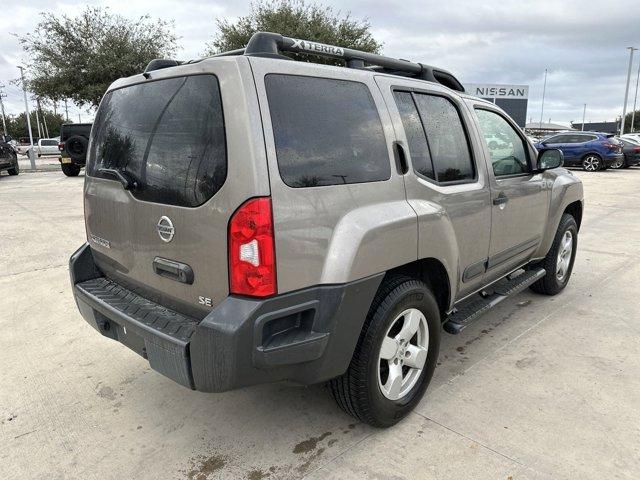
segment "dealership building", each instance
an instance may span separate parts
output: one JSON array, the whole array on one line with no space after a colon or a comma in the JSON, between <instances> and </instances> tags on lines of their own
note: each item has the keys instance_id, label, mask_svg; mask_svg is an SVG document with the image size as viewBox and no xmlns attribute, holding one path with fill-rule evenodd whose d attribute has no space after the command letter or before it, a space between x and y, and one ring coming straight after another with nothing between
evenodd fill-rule
<instances>
[{"instance_id":1,"label":"dealership building","mask_svg":"<svg viewBox=\"0 0 640 480\"><path fill-rule=\"evenodd\" d=\"M496 104L508 113L518 125L524 128L526 123L528 101L529 85L513 85L491 84L464 84L465 90L468 94L476 96Z\"/></svg>"}]
</instances>

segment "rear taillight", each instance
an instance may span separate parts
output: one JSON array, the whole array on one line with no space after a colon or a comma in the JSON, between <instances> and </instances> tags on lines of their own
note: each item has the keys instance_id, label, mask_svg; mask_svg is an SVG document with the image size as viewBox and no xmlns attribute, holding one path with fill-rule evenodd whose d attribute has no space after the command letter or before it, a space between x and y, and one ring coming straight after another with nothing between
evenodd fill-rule
<instances>
[{"instance_id":1,"label":"rear taillight","mask_svg":"<svg viewBox=\"0 0 640 480\"><path fill-rule=\"evenodd\" d=\"M264 297L277 293L276 276L274 235L271 202L270 197L261 197L252 199L244 203L233 215L229 223L229 286L231 294L245 295L257 297Z\"/></svg>"},{"instance_id":2,"label":"rear taillight","mask_svg":"<svg viewBox=\"0 0 640 480\"><path fill-rule=\"evenodd\" d=\"M64 144L65 146L64 142L60 142L58 145L59 150L62 151L64 150Z\"/></svg>"},{"instance_id":3,"label":"rear taillight","mask_svg":"<svg viewBox=\"0 0 640 480\"><path fill-rule=\"evenodd\" d=\"M635 153L640 153L640 146L635 146L637 147L633 147L635 148L633 149Z\"/></svg>"}]
</instances>

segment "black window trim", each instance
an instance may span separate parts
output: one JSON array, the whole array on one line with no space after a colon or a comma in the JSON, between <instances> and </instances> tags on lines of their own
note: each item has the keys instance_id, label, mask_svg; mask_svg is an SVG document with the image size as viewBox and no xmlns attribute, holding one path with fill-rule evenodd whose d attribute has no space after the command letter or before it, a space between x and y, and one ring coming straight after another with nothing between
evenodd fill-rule
<instances>
[{"instance_id":1,"label":"black window trim","mask_svg":"<svg viewBox=\"0 0 640 480\"><path fill-rule=\"evenodd\" d=\"M192 206L167 204L165 203L139 199L129 190L126 192L130 195L138 202L181 208L191 208L193 209L201 207L213 199L224 186L229 176L229 148L227 134L227 128L222 89L219 76L212 72L195 72L197 73L178 74L178 73L164 77L145 79L137 82L129 83L107 90L102 97L96 111L96 116L105 98L112 92L128 87L160 81L180 78L209 75L214 77L218 85L218 89L220 97L220 106L222 118L222 126L224 134L225 158L226 169L225 176L218 189L211 197L200 204ZM89 134L89 143L87 147L87 162L91 151L91 143L93 131L95 124L95 118ZM85 175L95 179L118 182L118 180L113 180L109 177L96 176L85 173Z\"/></svg>"},{"instance_id":2,"label":"black window trim","mask_svg":"<svg viewBox=\"0 0 640 480\"><path fill-rule=\"evenodd\" d=\"M493 171L493 165L489 163L491 173L496 181L513 178L522 177L530 177L535 175L532 164L531 152L530 149L532 148L530 142L526 139L519 126L507 116L498 110L485 105L475 104L474 106L474 110L483 110L491 112L501 117L512 127L523 143L524 148L527 159L527 163L529 170L528 172L515 174L503 175L498 176Z\"/></svg>"},{"instance_id":3,"label":"black window trim","mask_svg":"<svg viewBox=\"0 0 640 480\"><path fill-rule=\"evenodd\" d=\"M265 73L262 77L262 85L265 94L267 110L267 115L269 119L270 133L274 148L278 175L283 184L288 188L295 189L312 188L310 189L329 188L339 186L346 186L385 182L391 181L394 176L394 159L390 153L391 150L388 136L385 129L379 106L376 102L371 86L364 81L341 78L342 77L322 76L310 74L290 73L279 71ZM365 86L370 96L379 120L387 153L387 159L389 163L389 177L382 179L348 183L338 183L325 185L311 186L294 186L290 185L284 180L277 157L277 151L275 147L275 136L268 97L266 86L266 78L271 75L275 75L293 77L298 77L339 81L361 84Z\"/></svg>"},{"instance_id":4,"label":"black window trim","mask_svg":"<svg viewBox=\"0 0 640 480\"><path fill-rule=\"evenodd\" d=\"M433 157L431 153L431 148L425 128L423 117L417 106L415 94L422 94L442 97L449 101L457 111L465 137L470 156L471 164L473 172L473 177L468 179L445 181L440 181L425 176L418 172L415 168L412 160L412 170L415 175L429 183L443 187L477 183L479 178L478 174L477 159L476 153L470 140L468 127L465 119L461 112L460 106L454 97L443 92L437 92L415 87L401 86L393 86L391 89L393 95L397 92L401 92L410 93L420 119L421 124L429 151L430 160L434 174L437 178L437 173L433 161ZM411 153L409 147L407 150L411 159ZM394 97L394 102L397 110L397 104Z\"/></svg>"}]
</instances>

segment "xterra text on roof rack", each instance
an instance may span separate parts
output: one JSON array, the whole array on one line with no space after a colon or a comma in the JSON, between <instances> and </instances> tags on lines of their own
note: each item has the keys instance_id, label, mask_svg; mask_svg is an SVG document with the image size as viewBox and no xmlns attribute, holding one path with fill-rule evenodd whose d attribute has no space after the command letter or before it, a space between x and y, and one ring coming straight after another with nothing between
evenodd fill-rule
<instances>
[{"instance_id":1,"label":"xterra text on roof rack","mask_svg":"<svg viewBox=\"0 0 640 480\"><path fill-rule=\"evenodd\" d=\"M422 397L436 366L441 330L456 334L494 304L528 287L548 296L559 293L570 279L583 209L582 183L562 167L562 153L551 148L536 152L513 121L494 104L466 95L459 81L444 69L267 33L256 33L245 49L191 62L153 60L143 74L116 81L103 98L92 129L84 195L87 242L70 258L73 291L82 316L99 332L122 343L149 360L151 367L188 388L214 393L264 382L287 380L307 384L328 381L339 406L362 421L378 426L391 426L409 412ZM344 59L347 68L288 60L282 52L310 53ZM504 139L500 148L489 149L485 139L494 136Z\"/></svg>"}]
</instances>

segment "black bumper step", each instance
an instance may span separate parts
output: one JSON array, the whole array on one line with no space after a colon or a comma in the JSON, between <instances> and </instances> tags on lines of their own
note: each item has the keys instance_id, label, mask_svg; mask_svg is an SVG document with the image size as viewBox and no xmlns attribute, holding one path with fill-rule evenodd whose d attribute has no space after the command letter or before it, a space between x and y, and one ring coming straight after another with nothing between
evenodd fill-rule
<instances>
[{"instance_id":1,"label":"black bumper step","mask_svg":"<svg viewBox=\"0 0 640 480\"><path fill-rule=\"evenodd\" d=\"M147 359L152 368L188 388L195 388L190 363L190 342L200 321L166 308L143 297L104 277L100 277L75 284L75 295L81 312L90 324L104 335L119 341Z\"/></svg>"},{"instance_id":2,"label":"black bumper step","mask_svg":"<svg viewBox=\"0 0 640 480\"><path fill-rule=\"evenodd\" d=\"M544 269L527 270L517 275L511 275L495 283L492 287L492 293L486 296L482 296L478 295L473 299L467 302L448 317L444 324L444 328L448 333L455 334L459 333L476 320L484 313L505 299L524 290L541 278L546 274Z\"/></svg>"},{"instance_id":3,"label":"black bumper step","mask_svg":"<svg viewBox=\"0 0 640 480\"><path fill-rule=\"evenodd\" d=\"M79 283L76 286L80 291L114 309L126 317L128 322L135 322L144 329L148 329L154 333L169 337L178 343L187 344L191 339L199 320L178 313L144 298L114 282L103 277Z\"/></svg>"}]
</instances>

